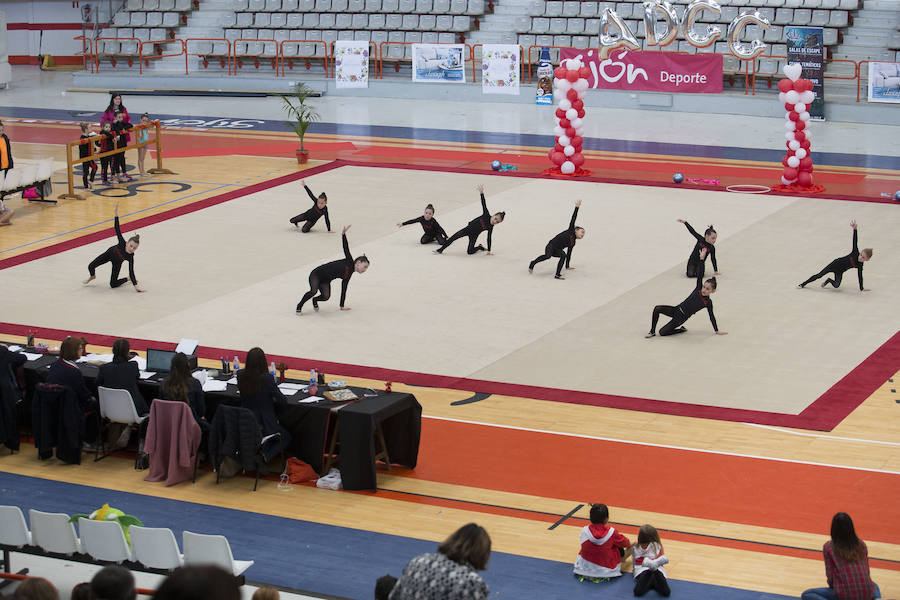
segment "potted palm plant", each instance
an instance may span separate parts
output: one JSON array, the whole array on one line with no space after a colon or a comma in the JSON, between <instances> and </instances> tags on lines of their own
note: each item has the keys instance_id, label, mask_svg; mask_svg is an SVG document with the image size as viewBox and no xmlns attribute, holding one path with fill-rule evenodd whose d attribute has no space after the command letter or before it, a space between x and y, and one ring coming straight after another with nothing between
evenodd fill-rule
<instances>
[{"instance_id":1,"label":"potted palm plant","mask_svg":"<svg viewBox=\"0 0 900 600\"><path fill-rule=\"evenodd\" d=\"M282 95L283 107L290 119L286 122L298 136L300 143L300 148L295 151L299 165L307 163L309 155L303 144L304 137L308 128L311 123L319 120L319 115L311 105L306 103L314 92L305 83L297 82L293 87L293 92L292 96Z\"/></svg>"}]
</instances>

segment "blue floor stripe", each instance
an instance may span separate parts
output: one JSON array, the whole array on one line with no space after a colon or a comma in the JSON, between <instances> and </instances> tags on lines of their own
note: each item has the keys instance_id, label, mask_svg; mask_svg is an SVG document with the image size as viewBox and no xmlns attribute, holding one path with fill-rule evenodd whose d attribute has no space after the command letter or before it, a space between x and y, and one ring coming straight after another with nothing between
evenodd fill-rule
<instances>
[{"instance_id":1,"label":"blue floor stripe","mask_svg":"<svg viewBox=\"0 0 900 600\"><path fill-rule=\"evenodd\" d=\"M555 142L553 136L547 135L402 127L317 122L310 125L309 133L318 134L335 134L435 141L487 144L532 146L551 148ZM599 138L585 138L584 149L599 151L671 155L678 156L763 161L781 164L785 149L764 149L626 140ZM892 156L822 152L813 151L812 156L815 163L822 166L842 166L900 170L900 157ZM8 117L27 119L81 120L100 118L102 111L75 111L22 107L0 107L0 113ZM235 118L229 119L253 124L252 128L235 128L234 131L291 131L284 121ZM225 118L154 114L152 118L162 120L177 119L191 121L186 127L201 127L200 123L208 123L208 127L220 127Z\"/></svg>"},{"instance_id":2,"label":"blue floor stripe","mask_svg":"<svg viewBox=\"0 0 900 600\"><path fill-rule=\"evenodd\" d=\"M204 505L47 480L0 472L0 503L19 506L27 515L28 508L70 514L91 511L107 503L139 518L146 526L172 528L180 542L182 530L227 535L236 559L254 559L256 564L246 572L247 579L316 593L352 598L371 598L375 580L387 572L399 576L407 560L413 556L436 550L434 542ZM530 598L544 600L565 600L601 597L616 600L633 600L632 577L628 574L614 582L605 584L579 583L572 577L571 564L494 552L483 576L492 590L491 598ZM754 600L781 600L789 597L670 579L673 596L681 599ZM284 494L285 506L294 502L298 520L303 517L304 506L290 494ZM247 478L248 504L252 504L251 481ZM577 539L573 539L573 559L577 548ZM374 513L371 517L374 525L379 516ZM79 467L60 466L51 468L67 469Z\"/></svg>"}]
</instances>

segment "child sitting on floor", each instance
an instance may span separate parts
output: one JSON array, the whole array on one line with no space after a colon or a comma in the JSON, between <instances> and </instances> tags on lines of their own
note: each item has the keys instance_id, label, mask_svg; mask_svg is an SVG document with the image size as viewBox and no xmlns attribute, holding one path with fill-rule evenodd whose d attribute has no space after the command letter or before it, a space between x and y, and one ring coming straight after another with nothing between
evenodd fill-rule
<instances>
[{"instance_id":1,"label":"child sitting on floor","mask_svg":"<svg viewBox=\"0 0 900 600\"><path fill-rule=\"evenodd\" d=\"M657 530L648 523L640 527L636 543L633 547L634 566L633 571L635 583L634 590L634 596L642 596L651 589L655 590L661 595L667 598L670 594L670 589L667 582L666 573L662 566L668 563L668 559L665 555Z\"/></svg>"},{"instance_id":2,"label":"child sitting on floor","mask_svg":"<svg viewBox=\"0 0 900 600\"><path fill-rule=\"evenodd\" d=\"M583 528L580 534L581 548L574 564L574 575L581 581L587 580L599 583L613 577L621 576L621 564L631 553L631 542L624 536L608 524L609 518L608 507L604 504L593 504L590 510L590 516L591 524Z\"/></svg>"}]
</instances>

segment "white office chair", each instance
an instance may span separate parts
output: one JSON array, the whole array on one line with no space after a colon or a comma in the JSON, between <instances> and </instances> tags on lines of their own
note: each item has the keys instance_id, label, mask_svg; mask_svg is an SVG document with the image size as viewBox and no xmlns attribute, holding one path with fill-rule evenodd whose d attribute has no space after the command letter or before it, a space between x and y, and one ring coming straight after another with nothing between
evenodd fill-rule
<instances>
[{"instance_id":1,"label":"white office chair","mask_svg":"<svg viewBox=\"0 0 900 600\"><path fill-rule=\"evenodd\" d=\"M0 545L19 548L26 545L31 545L32 541L32 536L27 527L24 516L20 508L16 506L0 506Z\"/></svg>"},{"instance_id":2,"label":"white office chair","mask_svg":"<svg viewBox=\"0 0 900 600\"><path fill-rule=\"evenodd\" d=\"M220 535L210 535L200 534L184 531L183 536L184 562L188 564L202 564L219 566L235 576L239 576L255 563L253 561L239 561L234 559L227 538Z\"/></svg>"},{"instance_id":3,"label":"white office chair","mask_svg":"<svg viewBox=\"0 0 900 600\"><path fill-rule=\"evenodd\" d=\"M134 558L148 568L159 569L170 571L183 566L185 557L180 553L175 536L171 529L165 528L150 528L133 525L129 529L130 536Z\"/></svg>"},{"instance_id":4,"label":"white office chair","mask_svg":"<svg viewBox=\"0 0 900 600\"><path fill-rule=\"evenodd\" d=\"M78 520L79 530L83 550L92 557L98 560L119 563L132 560L132 554L124 535L121 525L116 521L86 519L82 517Z\"/></svg>"},{"instance_id":5,"label":"white office chair","mask_svg":"<svg viewBox=\"0 0 900 600\"><path fill-rule=\"evenodd\" d=\"M98 390L101 419L105 419L111 422L125 424L134 429L138 428L150 415L138 416L130 391L103 387L99 386ZM95 458L95 462L108 456L103 449L105 434L101 429L100 443Z\"/></svg>"},{"instance_id":6,"label":"white office chair","mask_svg":"<svg viewBox=\"0 0 900 600\"><path fill-rule=\"evenodd\" d=\"M48 552L70 555L81 551L81 541L77 538L73 524L69 522L69 516L62 513L48 513L30 509L29 516L33 544Z\"/></svg>"}]
</instances>

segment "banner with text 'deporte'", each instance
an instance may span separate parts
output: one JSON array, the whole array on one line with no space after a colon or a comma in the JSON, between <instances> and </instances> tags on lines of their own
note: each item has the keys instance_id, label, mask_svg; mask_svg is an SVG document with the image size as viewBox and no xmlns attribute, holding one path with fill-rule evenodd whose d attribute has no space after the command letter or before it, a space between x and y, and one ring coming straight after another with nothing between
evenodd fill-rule
<instances>
[{"instance_id":1,"label":"banner with text 'deporte'","mask_svg":"<svg viewBox=\"0 0 900 600\"><path fill-rule=\"evenodd\" d=\"M679 54L656 51L638 52L621 49L612 51L606 60L600 59L597 49L585 49L563 48L560 52L560 60L580 58L592 73L588 78L589 87L593 89L610 89L675 93L721 93L723 89L723 56L714 54Z\"/></svg>"}]
</instances>

